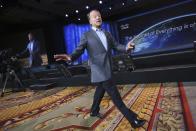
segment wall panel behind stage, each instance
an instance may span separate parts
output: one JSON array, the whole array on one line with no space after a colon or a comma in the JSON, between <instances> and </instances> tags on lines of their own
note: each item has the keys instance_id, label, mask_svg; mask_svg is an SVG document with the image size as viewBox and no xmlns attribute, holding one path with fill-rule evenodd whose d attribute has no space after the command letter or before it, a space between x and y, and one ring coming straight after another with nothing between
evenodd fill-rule
<instances>
[{"instance_id":1,"label":"wall panel behind stage","mask_svg":"<svg viewBox=\"0 0 196 131\"><path fill-rule=\"evenodd\" d=\"M196 39L196 6L195 2L189 1L182 2L177 4L162 8L158 9L134 16L128 18L122 19L117 22L119 31L120 39L121 43L126 43L131 40L137 45L133 53L133 56L144 56L158 54L163 53L167 53L176 52L180 50L185 50L193 47L193 43Z\"/></svg>"}]
</instances>

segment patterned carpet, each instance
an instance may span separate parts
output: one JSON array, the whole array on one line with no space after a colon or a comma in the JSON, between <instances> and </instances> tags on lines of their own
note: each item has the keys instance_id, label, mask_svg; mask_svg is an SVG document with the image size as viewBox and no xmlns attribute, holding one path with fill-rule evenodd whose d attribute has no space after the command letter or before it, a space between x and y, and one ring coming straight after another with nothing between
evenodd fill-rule
<instances>
[{"instance_id":1,"label":"patterned carpet","mask_svg":"<svg viewBox=\"0 0 196 131\"><path fill-rule=\"evenodd\" d=\"M0 99L1 104L0 109L0 130L17 131L63 131L85 131L89 130L102 131L127 131L134 130L125 118L123 116L113 104L107 93L101 103L101 113L104 114L104 119L99 119L94 117L90 117L89 113L93 98L95 88L90 86L86 86L84 87L77 87L57 88L39 92L29 91L10 94ZM186 112L190 112L189 107L187 108L187 103L183 102L186 100L186 95L183 96L182 92L184 87L182 83L151 83L149 84L125 85L119 85L118 87L124 102L132 110L138 114L140 118L147 120L144 126L135 130L140 131L150 130L165 131L179 131L190 130L191 125L186 123L192 120L190 114ZM192 128L195 128L193 124Z\"/></svg>"}]
</instances>

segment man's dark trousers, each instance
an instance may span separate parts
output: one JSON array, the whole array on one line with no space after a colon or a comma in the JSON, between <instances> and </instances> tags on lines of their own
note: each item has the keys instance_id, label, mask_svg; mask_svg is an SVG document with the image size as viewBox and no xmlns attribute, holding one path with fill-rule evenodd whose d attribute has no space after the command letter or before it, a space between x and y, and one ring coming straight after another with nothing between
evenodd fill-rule
<instances>
[{"instance_id":1,"label":"man's dark trousers","mask_svg":"<svg viewBox=\"0 0 196 131\"><path fill-rule=\"evenodd\" d=\"M129 110L123 102L120 95L119 91L117 89L116 85L114 84L112 79L109 80L97 83L96 92L95 90L94 98L91 110L92 115L93 114L98 114L100 109L100 107L99 106L102 99L104 95L105 91L106 91L111 98L114 104L127 119L129 122L133 122L133 120L135 120L137 116L138 115L133 112L134 111Z\"/></svg>"}]
</instances>

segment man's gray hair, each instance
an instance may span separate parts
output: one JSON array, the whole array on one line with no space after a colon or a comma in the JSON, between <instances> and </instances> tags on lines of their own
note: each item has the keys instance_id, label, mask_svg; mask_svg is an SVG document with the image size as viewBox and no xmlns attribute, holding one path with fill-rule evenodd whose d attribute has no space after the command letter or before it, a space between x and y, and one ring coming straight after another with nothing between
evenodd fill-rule
<instances>
[{"instance_id":1,"label":"man's gray hair","mask_svg":"<svg viewBox=\"0 0 196 131\"><path fill-rule=\"evenodd\" d=\"M93 11L99 12L100 14L100 11L96 9L94 9L90 11L87 15L88 20L90 20L90 13Z\"/></svg>"}]
</instances>

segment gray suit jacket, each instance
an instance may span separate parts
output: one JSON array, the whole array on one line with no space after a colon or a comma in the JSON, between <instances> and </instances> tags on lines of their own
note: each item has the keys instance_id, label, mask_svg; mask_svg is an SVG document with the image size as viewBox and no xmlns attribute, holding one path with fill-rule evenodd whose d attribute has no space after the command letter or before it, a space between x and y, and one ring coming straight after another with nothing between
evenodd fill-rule
<instances>
[{"instance_id":1,"label":"gray suit jacket","mask_svg":"<svg viewBox=\"0 0 196 131\"><path fill-rule=\"evenodd\" d=\"M110 33L106 31L104 31L104 33L106 37L108 46L108 50L105 49L100 39L94 30L91 29L91 30L85 33L84 34L81 38L80 42L78 46L75 50L71 55L72 59L73 60L77 59L81 54L83 54L85 49L87 49L87 52L89 56L89 61L91 69L91 82L93 82L93 83L105 81L111 78L112 76L112 54L112 49L115 49L119 51L126 51L126 46L124 45L122 45L116 42Z\"/></svg>"}]
</instances>

